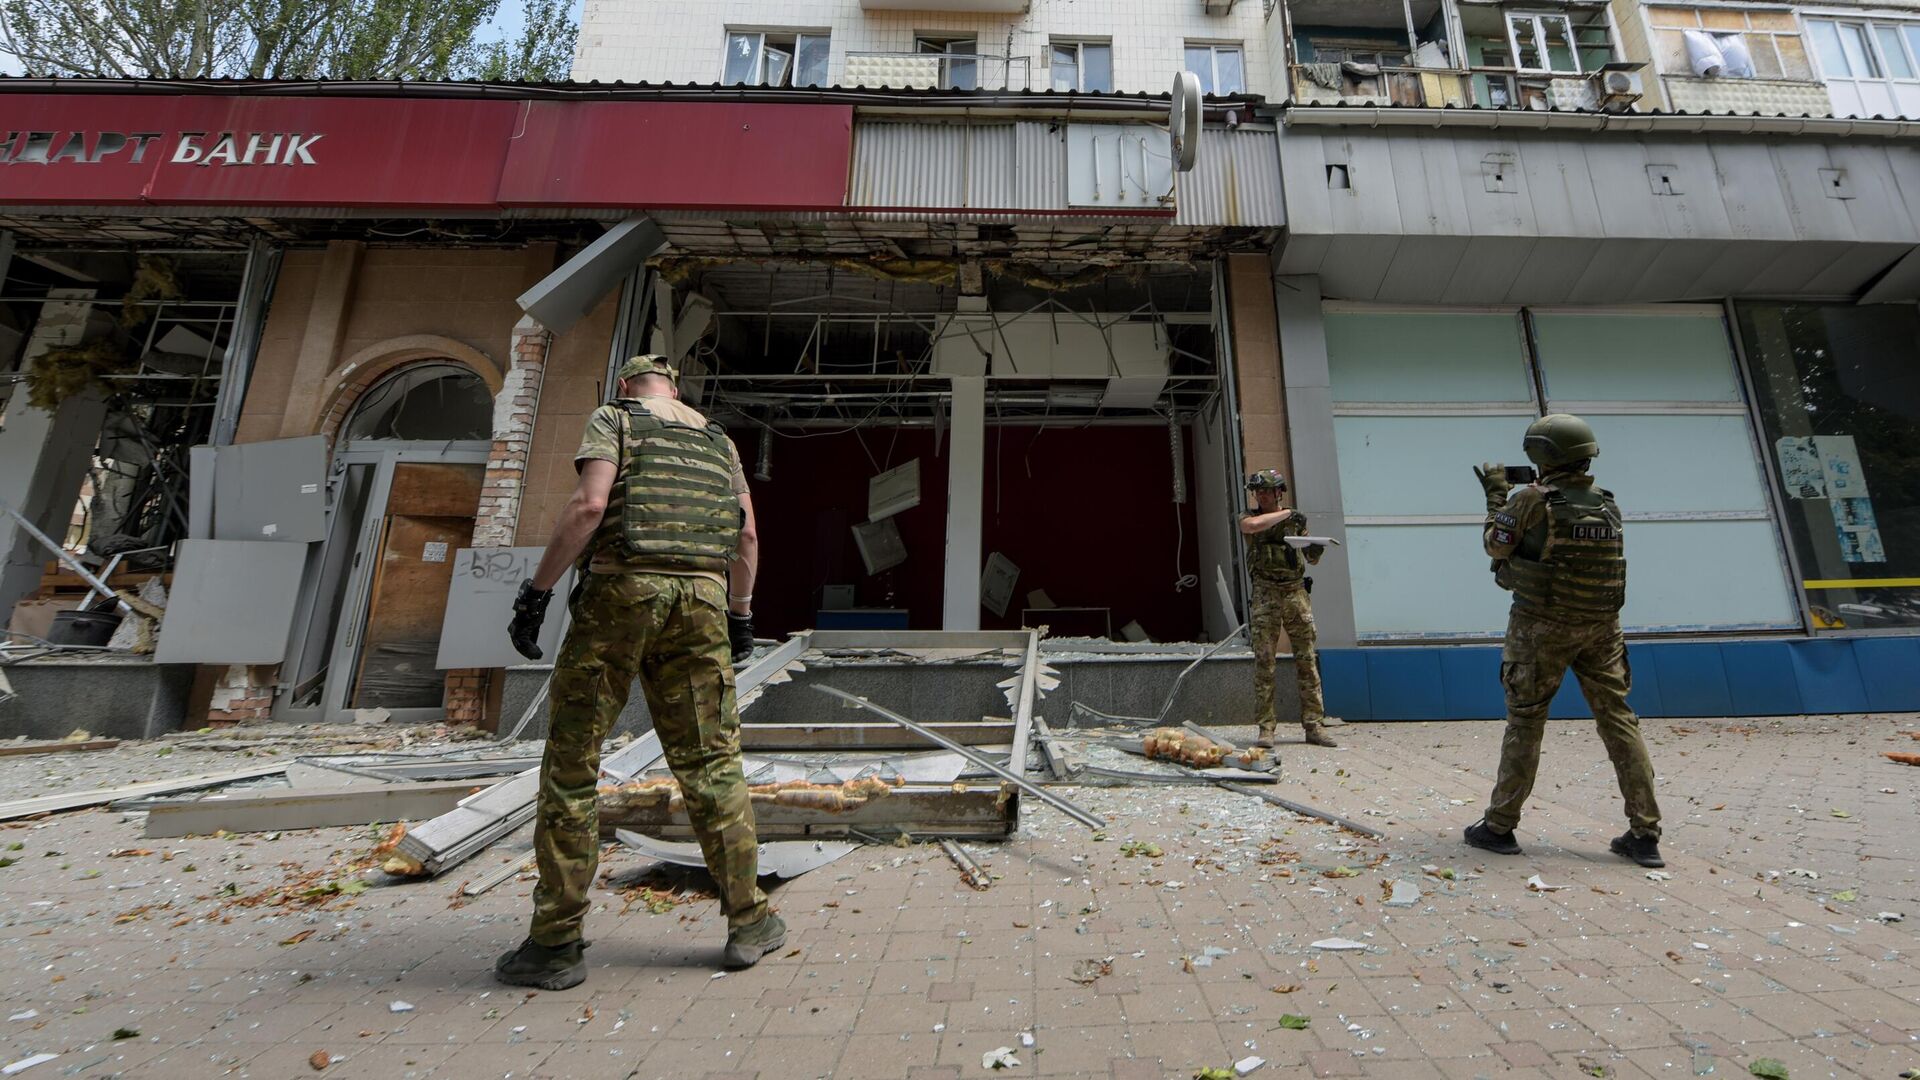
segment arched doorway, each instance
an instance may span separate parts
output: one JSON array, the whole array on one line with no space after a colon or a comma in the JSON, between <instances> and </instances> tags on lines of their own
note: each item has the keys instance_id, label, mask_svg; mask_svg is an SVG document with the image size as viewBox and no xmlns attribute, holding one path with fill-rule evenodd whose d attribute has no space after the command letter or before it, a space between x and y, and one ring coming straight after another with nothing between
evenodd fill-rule
<instances>
[{"instance_id":1,"label":"arched doorway","mask_svg":"<svg viewBox=\"0 0 1920 1080\"><path fill-rule=\"evenodd\" d=\"M361 710L383 709L398 721L425 721L440 716L446 682L435 662L456 551L470 544L491 442L492 391L478 373L462 363L428 359L396 367L361 390L334 430L327 536L308 567L308 604L296 623L291 691L281 699L284 719L341 721Z\"/></svg>"}]
</instances>

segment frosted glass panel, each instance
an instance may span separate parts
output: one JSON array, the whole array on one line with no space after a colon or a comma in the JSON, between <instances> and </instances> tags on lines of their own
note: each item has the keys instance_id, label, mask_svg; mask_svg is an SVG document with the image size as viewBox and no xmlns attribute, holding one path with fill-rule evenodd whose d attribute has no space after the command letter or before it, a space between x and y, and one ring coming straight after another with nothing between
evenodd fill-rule
<instances>
[{"instance_id":1,"label":"frosted glass panel","mask_svg":"<svg viewBox=\"0 0 1920 1080\"><path fill-rule=\"evenodd\" d=\"M1749 436L1746 416L1588 415L1602 449L1592 468L1597 484L1614 492L1624 512L1763 511L1766 507L1763 475Z\"/></svg>"},{"instance_id":2,"label":"frosted glass panel","mask_svg":"<svg viewBox=\"0 0 1920 1080\"><path fill-rule=\"evenodd\" d=\"M1629 522L1625 531L1628 572L1627 605L1621 616L1626 629L1726 629L1760 627L1797 628L1800 622L1795 600L1788 590L1770 521L1706 521L1702 522Z\"/></svg>"},{"instance_id":3,"label":"frosted glass panel","mask_svg":"<svg viewBox=\"0 0 1920 1080\"><path fill-rule=\"evenodd\" d=\"M1531 401L1531 394L1519 317L1513 314L1411 314L1339 312L1324 316L1333 396L1335 402L1450 402Z\"/></svg>"},{"instance_id":4,"label":"frosted glass panel","mask_svg":"<svg viewBox=\"0 0 1920 1080\"><path fill-rule=\"evenodd\" d=\"M1478 515L1484 513L1484 494L1470 467L1485 462L1525 463L1521 445L1530 415L1507 416L1339 416L1334 423L1343 499L1347 516L1466 514Z\"/></svg>"},{"instance_id":5,"label":"frosted glass panel","mask_svg":"<svg viewBox=\"0 0 1920 1080\"><path fill-rule=\"evenodd\" d=\"M1481 546L1481 528L1476 525L1349 526L1345 556L1350 559L1357 629L1363 636L1468 634L1504 631L1510 595L1493 583L1489 560ZM1340 548L1328 557L1340 557Z\"/></svg>"},{"instance_id":6,"label":"frosted glass panel","mask_svg":"<svg viewBox=\"0 0 1920 1080\"><path fill-rule=\"evenodd\" d=\"M1595 401L1737 402L1741 400L1728 339L1721 317L1717 315L1690 316L1657 316L1536 314L1535 328L1548 400Z\"/></svg>"}]
</instances>

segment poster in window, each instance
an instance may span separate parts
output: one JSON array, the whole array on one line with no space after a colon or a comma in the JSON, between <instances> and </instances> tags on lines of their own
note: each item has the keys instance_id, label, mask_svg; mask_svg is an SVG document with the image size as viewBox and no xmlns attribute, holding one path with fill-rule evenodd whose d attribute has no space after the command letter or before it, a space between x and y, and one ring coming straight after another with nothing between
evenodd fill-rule
<instances>
[{"instance_id":1,"label":"poster in window","mask_svg":"<svg viewBox=\"0 0 1920 1080\"><path fill-rule=\"evenodd\" d=\"M1836 499L1869 497L1865 475L1862 469L1854 436L1823 435L1814 437L1822 462L1828 497Z\"/></svg>"},{"instance_id":2,"label":"poster in window","mask_svg":"<svg viewBox=\"0 0 1920 1080\"><path fill-rule=\"evenodd\" d=\"M1863 497L1833 498L1831 505L1837 535L1844 559L1850 563L1885 563L1886 555L1871 500Z\"/></svg>"},{"instance_id":3,"label":"poster in window","mask_svg":"<svg viewBox=\"0 0 1920 1080\"><path fill-rule=\"evenodd\" d=\"M1825 470L1812 437L1784 436L1776 440L1776 451L1780 467L1783 488L1790 497L1798 499L1826 498Z\"/></svg>"}]
</instances>

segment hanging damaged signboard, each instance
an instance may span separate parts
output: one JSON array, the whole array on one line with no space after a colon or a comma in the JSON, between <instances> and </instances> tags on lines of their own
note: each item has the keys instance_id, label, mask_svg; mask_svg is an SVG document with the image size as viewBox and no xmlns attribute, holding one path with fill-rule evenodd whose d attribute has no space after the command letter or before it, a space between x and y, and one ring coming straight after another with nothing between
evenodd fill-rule
<instances>
[{"instance_id":1,"label":"hanging damaged signboard","mask_svg":"<svg viewBox=\"0 0 1920 1080\"><path fill-rule=\"evenodd\" d=\"M916 458L902 465L881 473L870 480L869 491L869 520L876 522L920 505L921 497L919 459Z\"/></svg>"},{"instance_id":2,"label":"hanging damaged signboard","mask_svg":"<svg viewBox=\"0 0 1920 1080\"><path fill-rule=\"evenodd\" d=\"M988 558L981 577L981 604L997 616L1005 617L1019 574L1019 568L1000 552L994 552Z\"/></svg>"},{"instance_id":3,"label":"hanging damaged signboard","mask_svg":"<svg viewBox=\"0 0 1920 1080\"><path fill-rule=\"evenodd\" d=\"M852 527L854 539L868 574L877 574L901 564L907 559L907 553L897 527L891 518L856 525Z\"/></svg>"}]
</instances>

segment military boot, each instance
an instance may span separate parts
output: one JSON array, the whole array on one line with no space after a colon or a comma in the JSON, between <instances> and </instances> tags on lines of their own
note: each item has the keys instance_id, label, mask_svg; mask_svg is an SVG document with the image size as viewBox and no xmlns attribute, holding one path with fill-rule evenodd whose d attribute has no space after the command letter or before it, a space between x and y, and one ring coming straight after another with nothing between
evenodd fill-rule
<instances>
[{"instance_id":1,"label":"military boot","mask_svg":"<svg viewBox=\"0 0 1920 1080\"><path fill-rule=\"evenodd\" d=\"M1612 840L1610 846L1612 852L1623 856L1644 867L1663 867L1665 863L1658 847L1657 838L1634 833L1630 831Z\"/></svg>"},{"instance_id":2,"label":"military boot","mask_svg":"<svg viewBox=\"0 0 1920 1080\"><path fill-rule=\"evenodd\" d=\"M1337 742L1326 732L1322 722L1308 720L1303 722L1304 740L1307 744L1324 747L1338 747Z\"/></svg>"},{"instance_id":3,"label":"military boot","mask_svg":"<svg viewBox=\"0 0 1920 1080\"><path fill-rule=\"evenodd\" d=\"M1340 727L1345 726L1344 720L1335 716L1327 716L1322 718L1322 725L1328 727Z\"/></svg>"},{"instance_id":4,"label":"military boot","mask_svg":"<svg viewBox=\"0 0 1920 1080\"><path fill-rule=\"evenodd\" d=\"M1258 731L1254 746L1263 749L1270 749L1274 747L1275 730L1271 727L1261 727Z\"/></svg>"},{"instance_id":5,"label":"military boot","mask_svg":"<svg viewBox=\"0 0 1920 1080\"><path fill-rule=\"evenodd\" d=\"M1502 855L1519 855L1523 852L1511 831L1501 832L1496 830L1483 819L1466 827L1463 834L1464 841L1471 846Z\"/></svg>"},{"instance_id":6,"label":"military boot","mask_svg":"<svg viewBox=\"0 0 1920 1080\"><path fill-rule=\"evenodd\" d=\"M781 947L785 943L786 925L780 917L770 912L758 922L730 932L723 956L724 966L736 969L750 967L767 954Z\"/></svg>"},{"instance_id":7,"label":"military boot","mask_svg":"<svg viewBox=\"0 0 1920 1080\"><path fill-rule=\"evenodd\" d=\"M583 983L587 974L583 956L587 943L579 939L559 946L542 946L529 937L516 949L502 955L493 970L497 981L511 985L528 986L551 991L564 990Z\"/></svg>"}]
</instances>

